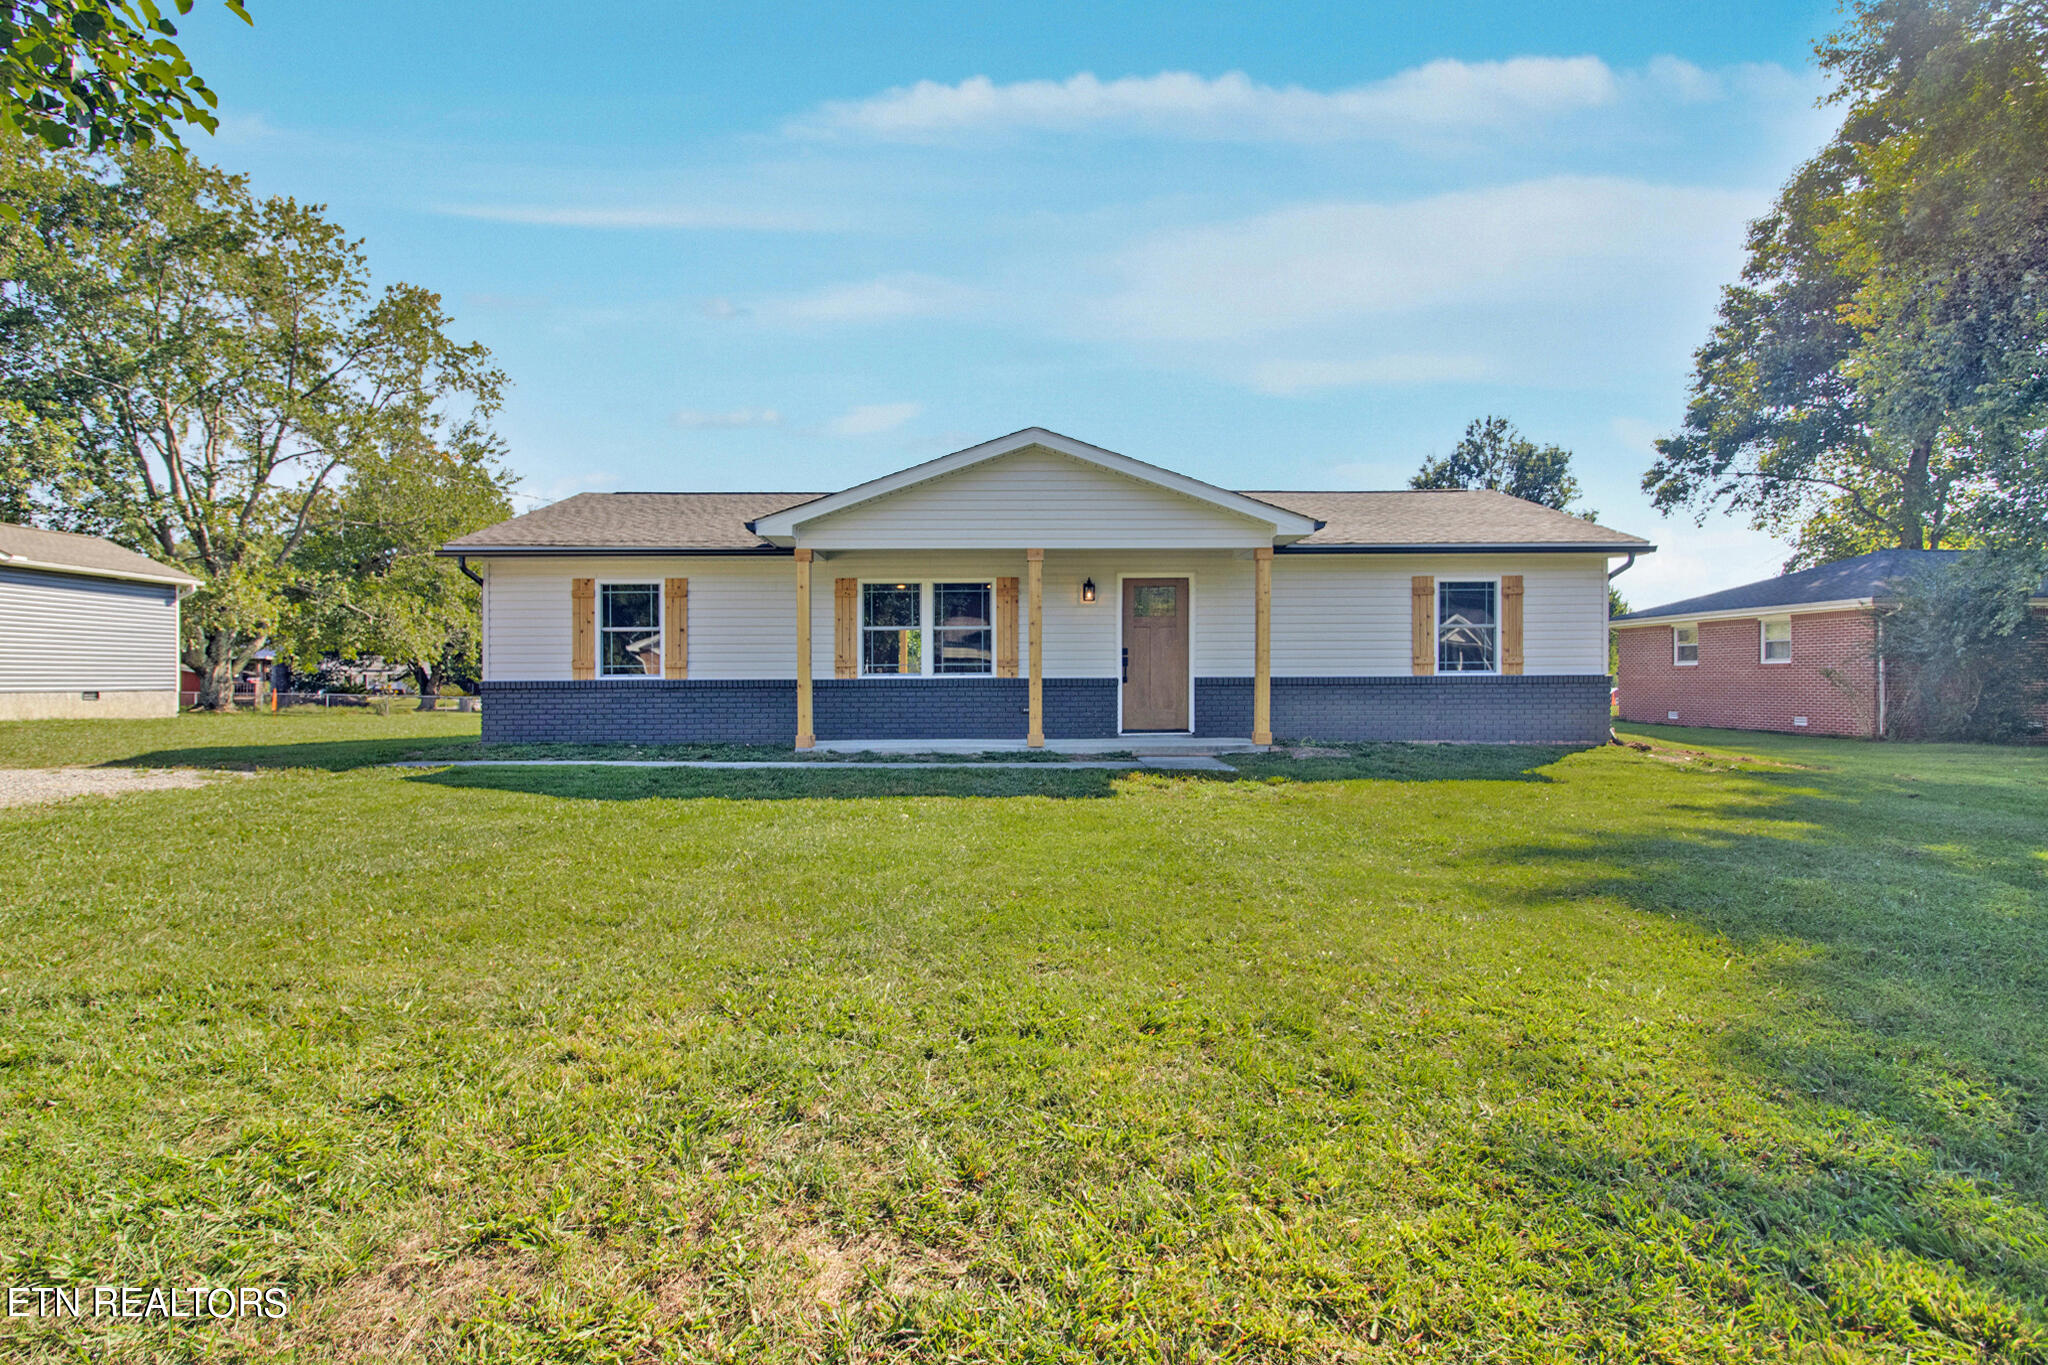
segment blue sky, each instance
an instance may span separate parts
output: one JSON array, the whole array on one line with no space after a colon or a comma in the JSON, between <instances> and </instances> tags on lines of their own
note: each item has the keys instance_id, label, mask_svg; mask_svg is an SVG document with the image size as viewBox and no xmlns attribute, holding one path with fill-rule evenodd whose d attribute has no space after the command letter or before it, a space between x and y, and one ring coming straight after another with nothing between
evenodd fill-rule
<instances>
[{"instance_id":1,"label":"blue sky","mask_svg":"<svg viewBox=\"0 0 2048 1365\"><path fill-rule=\"evenodd\" d=\"M188 53L221 96L222 131L195 149L270 193L321 203L365 244L379 276L441 291L463 335L489 344L514 382L501 422L527 505L585 489L834 488L1026 425L1041 425L1233 487L1395 487L1482 413L1506 414L1534 438L1569 446L1602 520L1664 546L1620 583L1639 606L1772 573L1783 548L1737 522L1658 518L1637 490L1652 440L1681 419L1690 359L1741 256L1743 226L1831 129L1809 49L1836 20L1831 5L1435 5L781 6L263 3L251 30L208 5L185 21Z\"/></svg>"}]
</instances>

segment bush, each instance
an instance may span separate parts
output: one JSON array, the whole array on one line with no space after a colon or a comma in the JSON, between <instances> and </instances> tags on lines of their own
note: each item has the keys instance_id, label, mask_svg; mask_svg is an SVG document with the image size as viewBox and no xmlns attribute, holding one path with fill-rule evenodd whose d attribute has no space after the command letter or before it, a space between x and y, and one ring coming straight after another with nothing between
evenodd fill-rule
<instances>
[{"instance_id":1,"label":"bush","mask_svg":"<svg viewBox=\"0 0 2048 1365\"><path fill-rule=\"evenodd\" d=\"M2048 632L2026 605L2041 577L2038 559L1970 552L1894 586L1900 595L1882 617L1880 650L1890 688L1887 731L1892 737L1945 740L2008 741L2040 734L2043 699L2048 696Z\"/></svg>"}]
</instances>

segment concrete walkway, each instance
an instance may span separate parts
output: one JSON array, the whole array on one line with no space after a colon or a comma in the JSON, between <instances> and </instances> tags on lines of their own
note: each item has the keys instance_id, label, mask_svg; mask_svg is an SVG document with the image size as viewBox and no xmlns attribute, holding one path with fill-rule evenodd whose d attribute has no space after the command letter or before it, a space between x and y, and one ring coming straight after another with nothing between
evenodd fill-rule
<instances>
[{"instance_id":1,"label":"concrete walkway","mask_svg":"<svg viewBox=\"0 0 2048 1365\"><path fill-rule=\"evenodd\" d=\"M441 768L554 766L640 768L815 770L824 771L857 769L914 771L925 769L1003 769L1049 771L1094 770L1132 771L1138 769L1235 772L1229 764L1208 755L1151 755L1120 761L1082 759L1054 761L906 761L762 760L758 761L708 760L503 759L435 760L398 761L385 766L400 768Z\"/></svg>"}]
</instances>

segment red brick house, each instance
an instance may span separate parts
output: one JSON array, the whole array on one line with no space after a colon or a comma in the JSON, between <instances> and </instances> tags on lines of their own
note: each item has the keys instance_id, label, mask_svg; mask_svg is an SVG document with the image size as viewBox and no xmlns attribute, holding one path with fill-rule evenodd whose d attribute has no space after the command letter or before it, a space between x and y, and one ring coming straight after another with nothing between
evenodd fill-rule
<instances>
[{"instance_id":1,"label":"red brick house","mask_svg":"<svg viewBox=\"0 0 2048 1365\"><path fill-rule=\"evenodd\" d=\"M1947 562L1955 551L1880 551L1618 617L1611 622L1617 639L1619 712L1624 721L1875 738L1885 733L1886 682L1877 660L1878 611L1897 583L1929 565ZM2038 610L2048 607L2048 594L2031 603Z\"/></svg>"}]
</instances>

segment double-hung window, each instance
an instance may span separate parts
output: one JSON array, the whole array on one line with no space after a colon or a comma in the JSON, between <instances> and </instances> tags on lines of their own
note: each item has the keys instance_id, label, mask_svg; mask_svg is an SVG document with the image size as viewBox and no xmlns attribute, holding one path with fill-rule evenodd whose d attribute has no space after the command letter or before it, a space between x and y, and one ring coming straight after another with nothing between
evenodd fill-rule
<instances>
[{"instance_id":1,"label":"double-hung window","mask_svg":"<svg viewBox=\"0 0 2048 1365\"><path fill-rule=\"evenodd\" d=\"M1766 619L1761 622L1761 662L1768 664L1790 662L1792 657L1791 624L1790 617Z\"/></svg>"},{"instance_id":2,"label":"double-hung window","mask_svg":"<svg viewBox=\"0 0 2048 1365\"><path fill-rule=\"evenodd\" d=\"M931 583L865 583L861 589L861 673L867 676L918 675L992 675L995 657L993 585L990 581Z\"/></svg>"},{"instance_id":3,"label":"double-hung window","mask_svg":"<svg viewBox=\"0 0 2048 1365\"><path fill-rule=\"evenodd\" d=\"M1438 583L1437 644L1437 670L1441 673L1492 673L1498 671L1498 583L1492 580L1464 581L1445 581Z\"/></svg>"},{"instance_id":4,"label":"double-hung window","mask_svg":"<svg viewBox=\"0 0 2048 1365\"><path fill-rule=\"evenodd\" d=\"M603 583L599 589L598 612L599 639L598 658L600 676L662 676L662 583Z\"/></svg>"},{"instance_id":5,"label":"double-hung window","mask_svg":"<svg viewBox=\"0 0 2048 1365\"><path fill-rule=\"evenodd\" d=\"M1699 662L1699 629L1697 624L1672 627L1673 661L1676 666L1694 666Z\"/></svg>"}]
</instances>

